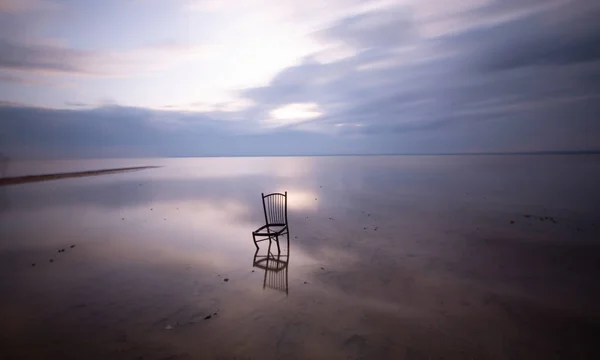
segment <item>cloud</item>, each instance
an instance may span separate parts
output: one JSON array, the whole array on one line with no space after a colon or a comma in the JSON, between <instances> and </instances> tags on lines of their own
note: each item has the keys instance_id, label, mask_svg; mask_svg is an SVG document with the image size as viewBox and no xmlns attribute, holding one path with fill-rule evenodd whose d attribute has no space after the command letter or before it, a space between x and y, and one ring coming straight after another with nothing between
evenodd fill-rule
<instances>
[{"instance_id":1,"label":"cloud","mask_svg":"<svg viewBox=\"0 0 600 360\"><path fill-rule=\"evenodd\" d=\"M397 8L393 9L388 9L384 12L379 11L366 13L345 18L335 24L329 28L321 31L318 35L328 41L341 42L350 47L359 50L374 48L381 48L392 49L414 38L414 26L408 12L408 9L402 8Z\"/></svg>"},{"instance_id":2,"label":"cloud","mask_svg":"<svg viewBox=\"0 0 600 360\"><path fill-rule=\"evenodd\" d=\"M565 65L583 62L591 62L600 60L600 24L597 20L600 16L600 6L590 7L585 0L574 3L570 2L562 7L542 8L542 11L535 12L483 29L478 28L442 39L449 46L458 46L473 55L474 60L481 68L489 70L507 70L529 66L544 66Z\"/></svg>"},{"instance_id":3,"label":"cloud","mask_svg":"<svg viewBox=\"0 0 600 360\"><path fill-rule=\"evenodd\" d=\"M132 146L150 156L187 155L256 155L481 152L600 149L600 125L595 115L600 109L600 59L598 37L600 26L596 20L600 6L590 1L486 1L472 0L457 7L426 2L407 2L401 6L342 12L344 16L311 33L312 40L326 45L296 64L280 71L265 85L236 91L233 98L215 105L201 98L178 104L170 99L153 109L106 106L97 109L57 110L8 106L1 109L2 119L22 119L2 123L6 143L15 149L57 149L69 153L97 153L99 149ZM115 74L136 64L147 70L173 61L185 61L189 48L171 44L115 55L109 60L106 53L83 52L52 45L12 45L20 48L7 55L0 51L0 63L15 69L17 64L28 71L57 71L90 74ZM171 59L169 54L180 54L177 60Z\"/></svg>"},{"instance_id":4,"label":"cloud","mask_svg":"<svg viewBox=\"0 0 600 360\"><path fill-rule=\"evenodd\" d=\"M52 1L44 0L0 0L0 13L7 13L12 14L19 13L36 11L49 10L55 9L59 6L56 2Z\"/></svg>"},{"instance_id":5,"label":"cloud","mask_svg":"<svg viewBox=\"0 0 600 360\"><path fill-rule=\"evenodd\" d=\"M173 44L161 44L133 50L119 52L79 50L62 46L13 42L5 39L0 39L0 68L10 70L41 73L60 73L96 76L129 76L162 70L184 62L193 60L209 54L214 48Z\"/></svg>"},{"instance_id":6,"label":"cloud","mask_svg":"<svg viewBox=\"0 0 600 360\"><path fill-rule=\"evenodd\" d=\"M0 82L17 84L22 85L36 85L36 82L25 78L7 73L0 73Z\"/></svg>"},{"instance_id":7,"label":"cloud","mask_svg":"<svg viewBox=\"0 0 600 360\"><path fill-rule=\"evenodd\" d=\"M147 156L188 156L281 155L339 153L369 148L363 144L358 149L351 139L334 138L324 135L274 129L267 133L255 133L251 128L259 125L251 123L246 131L240 131L239 123L217 119L218 114L212 114L154 110L111 106L92 109L62 110L23 106L18 104L0 104L0 140L3 152L13 157L110 157ZM128 149L121 154L115 153L115 149Z\"/></svg>"},{"instance_id":8,"label":"cloud","mask_svg":"<svg viewBox=\"0 0 600 360\"><path fill-rule=\"evenodd\" d=\"M365 136L379 142L378 147L397 152L522 151L561 149L600 149L600 126L594 115L600 93L600 63L597 54L598 24L595 20L599 7L570 3L565 8L554 2L551 7L532 0L524 8L513 2L502 7L492 6L476 7L459 16L468 18L474 14L484 14L488 24L477 22L470 28L432 38L419 35L418 24L410 20L375 12L352 17L337 22L317 34L358 49L353 56L322 62L314 58L280 72L267 86L246 90L243 94L258 104L255 111L263 117L286 104L312 102L317 104L324 114L316 119L296 124L296 129L301 130L308 124L314 129L340 136ZM541 136L523 136L522 128ZM569 117L567 113L578 113L577 118Z\"/></svg>"},{"instance_id":9,"label":"cloud","mask_svg":"<svg viewBox=\"0 0 600 360\"><path fill-rule=\"evenodd\" d=\"M86 107L90 106L90 104L82 103L83 102L70 101L66 101L65 104L66 106L73 107Z\"/></svg>"}]
</instances>

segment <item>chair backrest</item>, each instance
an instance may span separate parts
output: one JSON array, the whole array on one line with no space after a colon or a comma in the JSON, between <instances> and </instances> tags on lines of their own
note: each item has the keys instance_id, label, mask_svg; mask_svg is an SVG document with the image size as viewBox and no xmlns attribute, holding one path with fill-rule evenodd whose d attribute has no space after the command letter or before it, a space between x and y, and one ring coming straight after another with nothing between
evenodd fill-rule
<instances>
[{"instance_id":1,"label":"chair backrest","mask_svg":"<svg viewBox=\"0 0 600 360\"><path fill-rule=\"evenodd\" d=\"M273 193L265 195L266 194L262 193L263 208L264 212L266 225L287 225L287 192L283 193Z\"/></svg>"}]
</instances>

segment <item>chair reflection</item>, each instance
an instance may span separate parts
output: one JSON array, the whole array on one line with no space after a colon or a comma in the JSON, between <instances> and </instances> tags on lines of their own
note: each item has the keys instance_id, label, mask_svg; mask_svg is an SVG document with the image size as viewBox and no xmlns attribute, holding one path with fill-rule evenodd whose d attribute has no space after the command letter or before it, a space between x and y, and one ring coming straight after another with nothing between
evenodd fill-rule
<instances>
[{"instance_id":1,"label":"chair reflection","mask_svg":"<svg viewBox=\"0 0 600 360\"><path fill-rule=\"evenodd\" d=\"M271 244L270 242L266 255L259 255L259 249L256 250L253 260L253 266L264 270L263 289L268 288L289 294L288 277L289 251L289 241L288 239L287 253L283 255L281 251L279 251L275 254L271 252Z\"/></svg>"},{"instance_id":2,"label":"chair reflection","mask_svg":"<svg viewBox=\"0 0 600 360\"><path fill-rule=\"evenodd\" d=\"M0 154L0 178L2 178L6 177L8 167L9 163L9 158L1 153Z\"/></svg>"}]
</instances>

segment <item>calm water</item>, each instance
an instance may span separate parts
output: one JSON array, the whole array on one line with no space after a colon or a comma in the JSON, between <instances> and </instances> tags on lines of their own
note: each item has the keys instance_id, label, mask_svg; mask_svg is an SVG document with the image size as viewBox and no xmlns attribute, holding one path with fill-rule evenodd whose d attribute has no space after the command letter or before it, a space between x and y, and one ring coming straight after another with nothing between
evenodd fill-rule
<instances>
[{"instance_id":1,"label":"calm water","mask_svg":"<svg viewBox=\"0 0 600 360\"><path fill-rule=\"evenodd\" d=\"M600 334L600 221L600 156L428 156L91 160L10 163L9 176L152 165L163 167L134 172L0 187L0 271L7 276L0 277L0 358L147 359L237 359L356 359L424 359L589 358L598 354L592 339ZM255 249L250 232L264 223L260 194L286 190L289 195L290 246L281 249L286 268L275 274L253 266Z\"/></svg>"}]
</instances>

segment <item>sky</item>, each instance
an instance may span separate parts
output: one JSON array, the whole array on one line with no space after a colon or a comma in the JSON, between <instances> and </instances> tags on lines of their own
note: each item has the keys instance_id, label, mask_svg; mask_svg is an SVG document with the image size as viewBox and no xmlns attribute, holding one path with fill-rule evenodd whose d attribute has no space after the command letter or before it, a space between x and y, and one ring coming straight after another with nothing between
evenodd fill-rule
<instances>
[{"instance_id":1,"label":"sky","mask_svg":"<svg viewBox=\"0 0 600 360\"><path fill-rule=\"evenodd\" d=\"M0 152L12 157L100 157L379 154L405 154L600 150L600 3L596 0L349 0L0 0Z\"/></svg>"}]
</instances>

